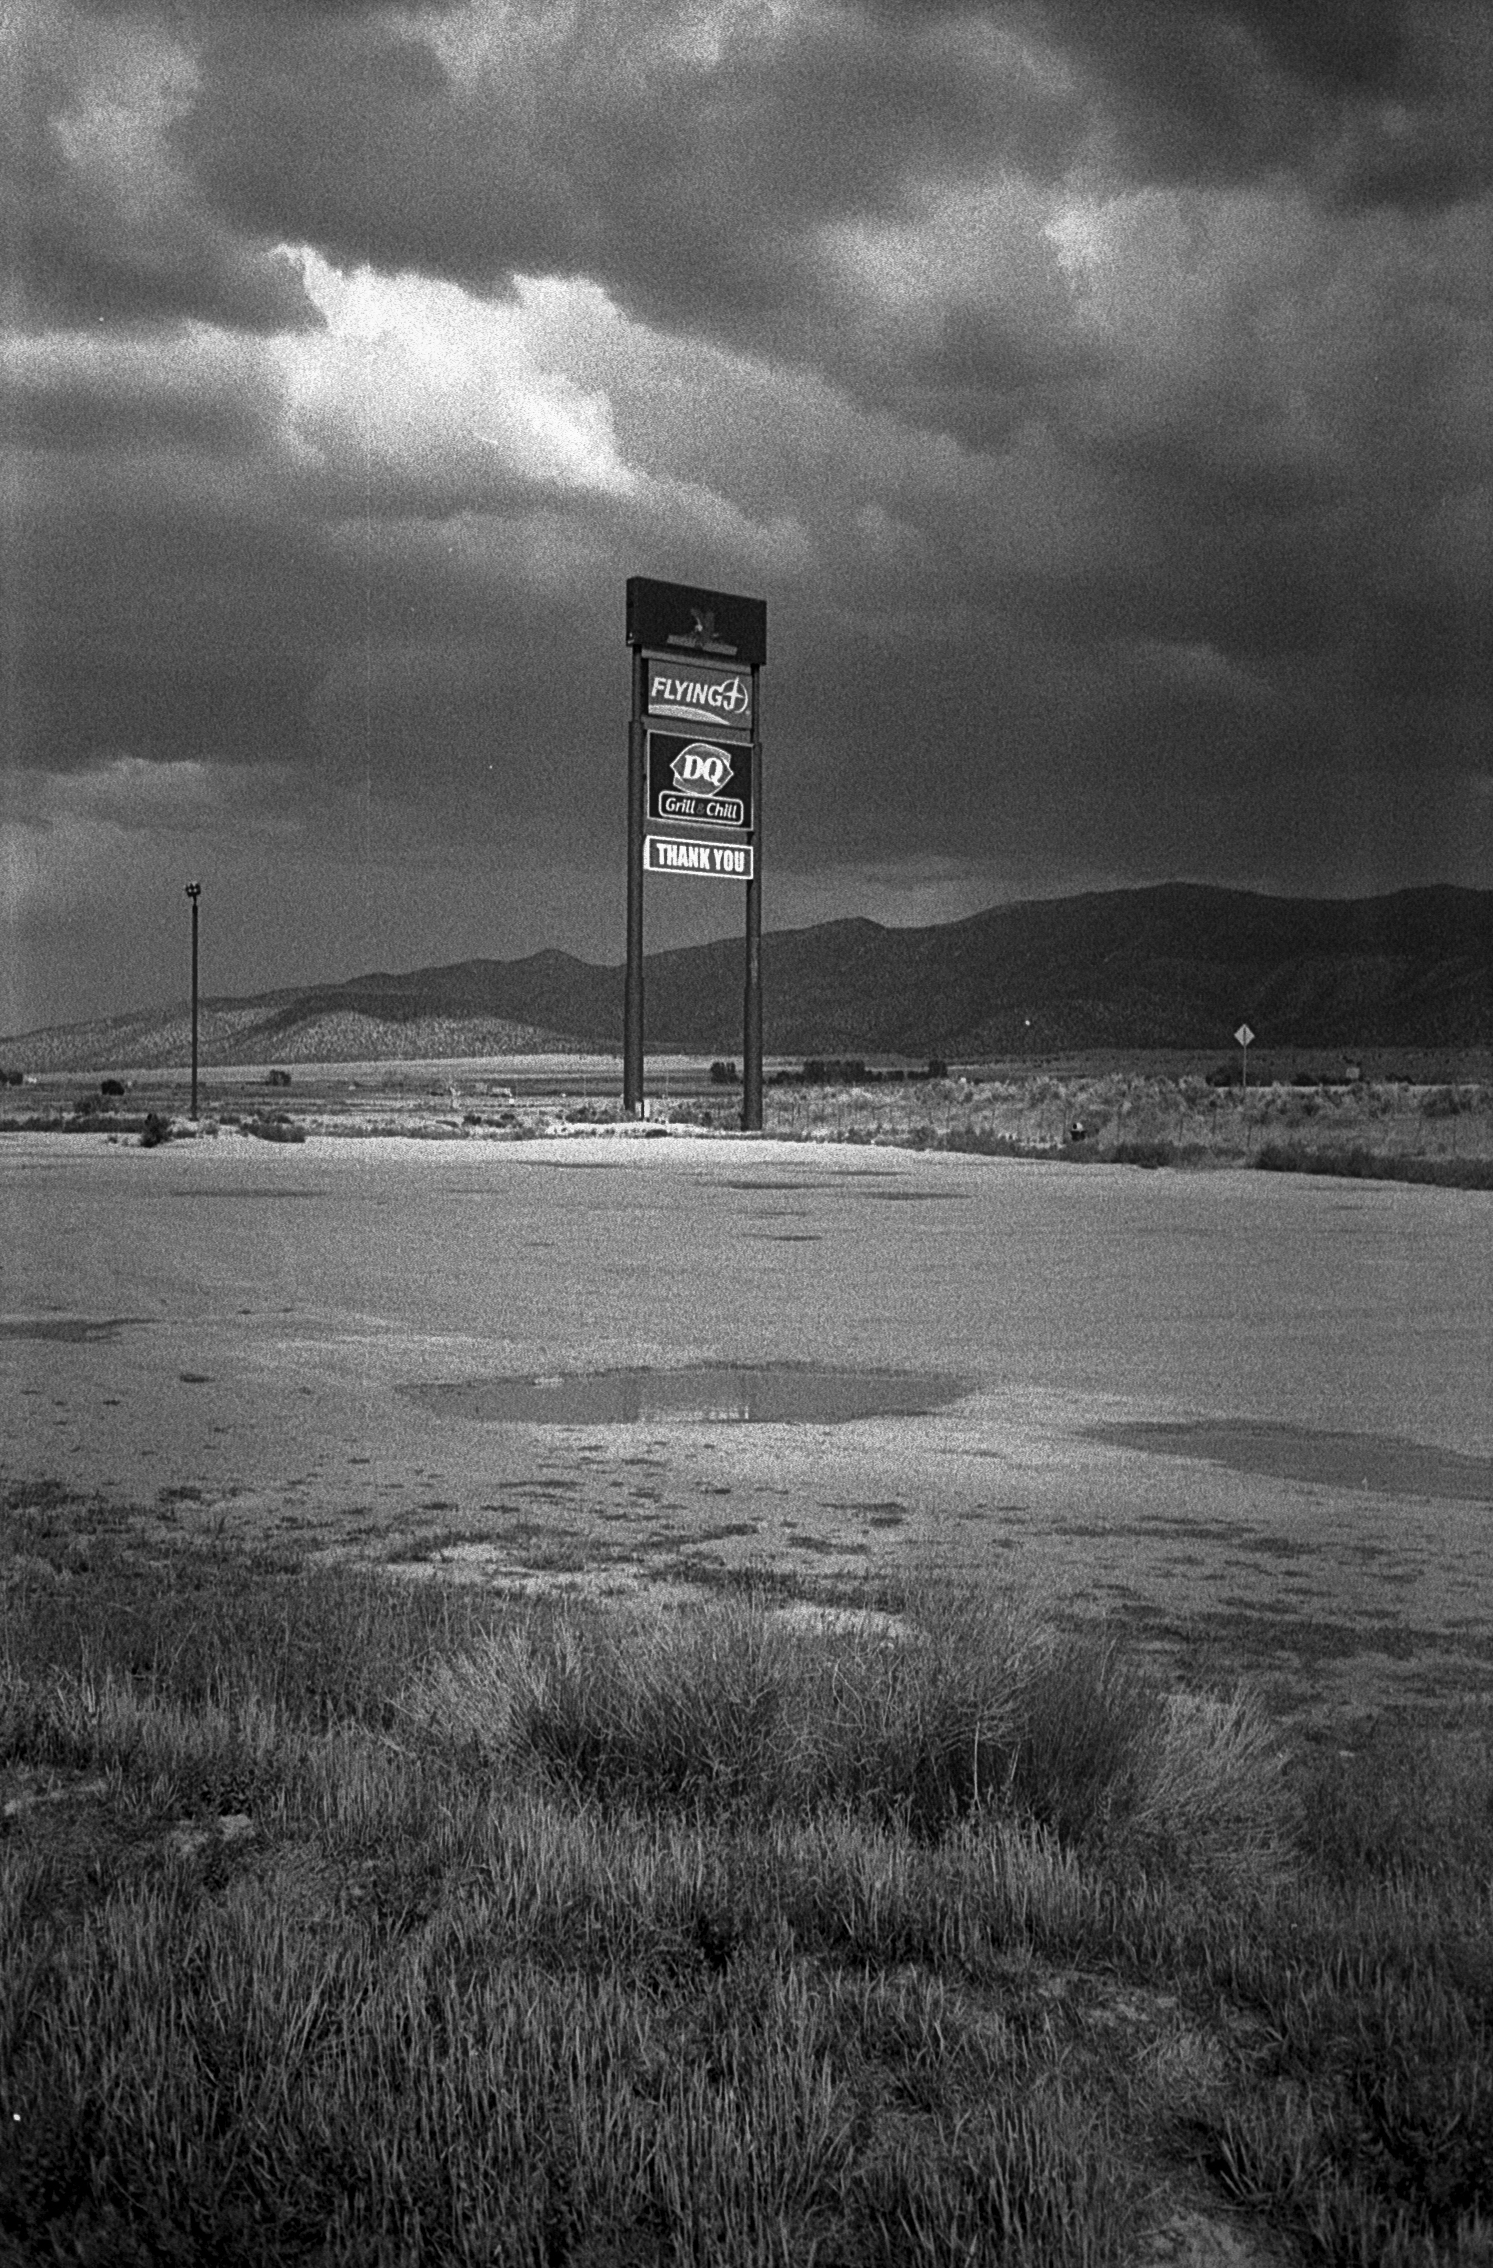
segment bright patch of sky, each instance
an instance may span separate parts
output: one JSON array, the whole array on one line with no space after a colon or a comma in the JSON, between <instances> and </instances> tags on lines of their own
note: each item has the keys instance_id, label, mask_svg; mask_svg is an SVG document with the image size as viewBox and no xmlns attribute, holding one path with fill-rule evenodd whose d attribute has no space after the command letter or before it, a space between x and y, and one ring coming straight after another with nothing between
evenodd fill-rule
<instances>
[{"instance_id":1,"label":"bright patch of sky","mask_svg":"<svg viewBox=\"0 0 1493 2268\"><path fill-rule=\"evenodd\" d=\"M352 431L369 458L397 469L426 470L446 451L462 461L483 450L517 479L594 492L631 493L637 481L617 449L610 403L602 392L587 393L544 363L545 313L552 300L520 279L513 300L486 301L450 282L413 275L384 276L365 266L345 273L308 246L296 250L307 293L325 320L325 329L284 337L276 350L288 381L291 422L311 442L332 449Z\"/></svg>"}]
</instances>

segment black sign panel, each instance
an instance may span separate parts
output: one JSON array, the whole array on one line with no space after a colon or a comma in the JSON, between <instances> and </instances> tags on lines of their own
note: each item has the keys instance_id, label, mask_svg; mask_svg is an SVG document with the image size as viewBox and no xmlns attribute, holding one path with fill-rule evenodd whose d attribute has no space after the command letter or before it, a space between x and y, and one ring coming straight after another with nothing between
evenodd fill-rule
<instances>
[{"instance_id":1,"label":"black sign panel","mask_svg":"<svg viewBox=\"0 0 1493 2268\"><path fill-rule=\"evenodd\" d=\"M751 828L751 748L747 744L710 741L650 730L647 735L647 812L649 819L744 829Z\"/></svg>"},{"instance_id":2,"label":"black sign panel","mask_svg":"<svg viewBox=\"0 0 1493 2268\"><path fill-rule=\"evenodd\" d=\"M627 641L630 645L737 663L745 667L766 662L766 601L631 576L626 585Z\"/></svg>"},{"instance_id":3,"label":"black sign panel","mask_svg":"<svg viewBox=\"0 0 1493 2268\"><path fill-rule=\"evenodd\" d=\"M750 670L699 661L682 656L678 659L651 659L646 663L644 705L648 717L677 719L710 732L750 733L753 719L753 681Z\"/></svg>"}]
</instances>

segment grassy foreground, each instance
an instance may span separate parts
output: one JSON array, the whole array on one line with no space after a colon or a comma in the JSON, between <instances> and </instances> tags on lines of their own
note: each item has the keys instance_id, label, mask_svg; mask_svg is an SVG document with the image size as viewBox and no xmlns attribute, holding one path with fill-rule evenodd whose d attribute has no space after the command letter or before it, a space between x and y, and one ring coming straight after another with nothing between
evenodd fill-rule
<instances>
[{"instance_id":1,"label":"grassy foreground","mask_svg":"<svg viewBox=\"0 0 1493 2268\"><path fill-rule=\"evenodd\" d=\"M1173 2259L1185 2215L1238 2216L1243 2259L1356 2263L1358 2268L1493 2260L1493 1775L1485 1714L1419 1736L1389 1728L1361 1753L1292 1753L1250 1697L1157 1691L1101 1631L1074 1633L927 1571L883 1615L789 1615L767 1578L680 1613L505 1602L486 1593L197 1549L145 1563L99 1509L56 1500L5 1511L0 1679L0 2259L84 2263L819 2263L1115 2263Z\"/></svg>"}]
</instances>

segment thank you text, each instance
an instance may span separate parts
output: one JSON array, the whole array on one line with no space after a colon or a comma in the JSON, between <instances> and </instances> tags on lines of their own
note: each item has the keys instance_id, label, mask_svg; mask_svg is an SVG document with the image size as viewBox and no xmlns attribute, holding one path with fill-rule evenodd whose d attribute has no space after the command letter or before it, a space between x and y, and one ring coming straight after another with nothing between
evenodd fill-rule
<instances>
[{"instance_id":1,"label":"thank you text","mask_svg":"<svg viewBox=\"0 0 1493 2268\"><path fill-rule=\"evenodd\" d=\"M695 875L749 882L753 876L753 851L751 846L694 839L674 838L650 834L645 837L645 870L652 873Z\"/></svg>"}]
</instances>

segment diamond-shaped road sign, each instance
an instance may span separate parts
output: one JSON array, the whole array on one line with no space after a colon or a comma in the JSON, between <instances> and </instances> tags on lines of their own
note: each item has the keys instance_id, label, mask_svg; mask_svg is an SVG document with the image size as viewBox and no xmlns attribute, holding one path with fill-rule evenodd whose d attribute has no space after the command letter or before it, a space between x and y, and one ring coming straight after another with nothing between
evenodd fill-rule
<instances>
[{"instance_id":1,"label":"diamond-shaped road sign","mask_svg":"<svg viewBox=\"0 0 1493 2268\"><path fill-rule=\"evenodd\" d=\"M1247 1048L1252 1042L1255 1036L1250 1027L1245 1023L1238 1028L1234 1035L1236 1042L1243 1048Z\"/></svg>"}]
</instances>

